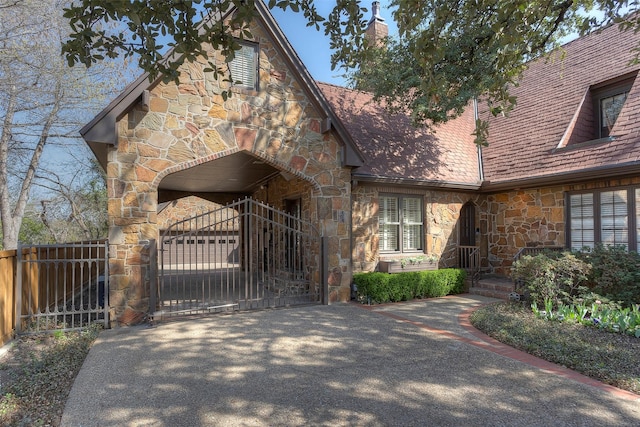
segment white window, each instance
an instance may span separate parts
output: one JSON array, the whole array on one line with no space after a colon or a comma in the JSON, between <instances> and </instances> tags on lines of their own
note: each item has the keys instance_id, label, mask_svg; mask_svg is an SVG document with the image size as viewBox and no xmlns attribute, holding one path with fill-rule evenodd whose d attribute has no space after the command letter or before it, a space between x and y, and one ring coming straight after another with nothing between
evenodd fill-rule
<instances>
[{"instance_id":1,"label":"white window","mask_svg":"<svg viewBox=\"0 0 640 427\"><path fill-rule=\"evenodd\" d=\"M257 90L258 79L258 44L241 44L241 48L235 52L235 57L229 64L230 76L234 86Z\"/></svg>"},{"instance_id":2,"label":"white window","mask_svg":"<svg viewBox=\"0 0 640 427\"><path fill-rule=\"evenodd\" d=\"M379 246L380 252L415 252L422 251L424 238L423 229L422 201L420 197L416 197L380 196L379 217Z\"/></svg>"},{"instance_id":3,"label":"white window","mask_svg":"<svg viewBox=\"0 0 640 427\"><path fill-rule=\"evenodd\" d=\"M615 191L607 191L600 193L601 238L601 242L606 245L623 245L628 247L629 237L627 200L627 190L617 190Z\"/></svg>"},{"instance_id":4,"label":"white window","mask_svg":"<svg viewBox=\"0 0 640 427\"><path fill-rule=\"evenodd\" d=\"M570 215L571 249L575 250L579 250L585 247L593 248L595 243L594 212L594 202L592 193L576 194L570 196Z\"/></svg>"}]
</instances>

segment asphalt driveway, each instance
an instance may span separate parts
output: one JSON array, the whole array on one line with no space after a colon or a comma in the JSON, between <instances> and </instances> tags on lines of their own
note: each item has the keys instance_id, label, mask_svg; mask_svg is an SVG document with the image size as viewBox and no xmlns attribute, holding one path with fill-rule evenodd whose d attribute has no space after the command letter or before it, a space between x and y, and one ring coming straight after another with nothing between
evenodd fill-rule
<instances>
[{"instance_id":1,"label":"asphalt driveway","mask_svg":"<svg viewBox=\"0 0 640 427\"><path fill-rule=\"evenodd\" d=\"M373 311L351 304L304 307L213 316L170 322L153 327L122 328L103 332L90 352L70 394L62 421L64 426L272 426L280 425L437 426L606 426L640 425L640 401L597 386L590 385L494 352L459 323L459 313L491 299L467 295L377 307Z\"/></svg>"}]
</instances>

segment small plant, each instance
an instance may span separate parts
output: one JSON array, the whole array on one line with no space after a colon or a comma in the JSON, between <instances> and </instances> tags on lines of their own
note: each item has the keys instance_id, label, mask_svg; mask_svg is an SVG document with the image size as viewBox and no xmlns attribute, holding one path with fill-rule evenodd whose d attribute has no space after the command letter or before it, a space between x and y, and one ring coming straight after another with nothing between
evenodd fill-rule
<instances>
[{"instance_id":1,"label":"small plant","mask_svg":"<svg viewBox=\"0 0 640 427\"><path fill-rule=\"evenodd\" d=\"M408 265L419 265L425 262L437 262L439 258L436 254L430 254L428 255L421 255L413 257L407 257L399 259L402 268L404 268Z\"/></svg>"},{"instance_id":2,"label":"small plant","mask_svg":"<svg viewBox=\"0 0 640 427\"><path fill-rule=\"evenodd\" d=\"M555 311L552 301L547 299L545 302L545 310L540 310L536 301L531 304L531 310L537 318L548 320L554 320L572 323L579 323L586 326L594 327L615 333L624 333L640 338L640 305L637 304L631 307L622 308L618 307L615 303L610 305L604 304L600 301L596 301L588 305L584 303L581 304L561 305Z\"/></svg>"}]
</instances>

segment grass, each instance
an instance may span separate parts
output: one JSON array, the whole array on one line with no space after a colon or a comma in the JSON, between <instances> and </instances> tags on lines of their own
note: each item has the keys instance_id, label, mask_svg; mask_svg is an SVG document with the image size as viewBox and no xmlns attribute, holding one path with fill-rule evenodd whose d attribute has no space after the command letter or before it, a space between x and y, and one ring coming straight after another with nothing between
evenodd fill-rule
<instances>
[{"instance_id":1,"label":"grass","mask_svg":"<svg viewBox=\"0 0 640 427\"><path fill-rule=\"evenodd\" d=\"M503 302L483 307L474 312L470 319L474 326L488 335L503 343L544 359L572 369L583 374L619 388L640 394L640 339L629 335L613 333L586 326L536 318L531 309L519 303Z\"/></svg>"},{"instance_id":2,"label":"grass","mask_svg":"<svg viewBox=\"0 0 640 427\"><path fill-rule=\"evenodd\" d=\"M99 326L80 332L56 332L50 335L24 336L17 338L6 354L0 360L0 426L59 426L64 407L75 378L81 367L87 354L99 331Z\"/></svg>"}]
</instances>

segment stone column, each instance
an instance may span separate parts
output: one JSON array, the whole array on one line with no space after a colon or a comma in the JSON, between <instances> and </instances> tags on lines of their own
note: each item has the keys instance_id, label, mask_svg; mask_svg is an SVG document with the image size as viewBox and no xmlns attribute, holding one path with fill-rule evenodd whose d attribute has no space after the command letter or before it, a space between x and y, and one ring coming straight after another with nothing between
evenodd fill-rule
<instances>
[{"instance_id":1,"label":"stone column","mask_svg":"<svg viewBox=\"0 0 640 427\"><path fill-rule=\"evenodd\" d=\"M142 322L149 311L151 240L158 238L157 219L157 193L150 184L156 174L135 164L138 157L128 151L129 144L123 144L112 150L107 174L109 225L109 263L111 320L112 326L129 325Z\"/></svg>"}]
</instances>

